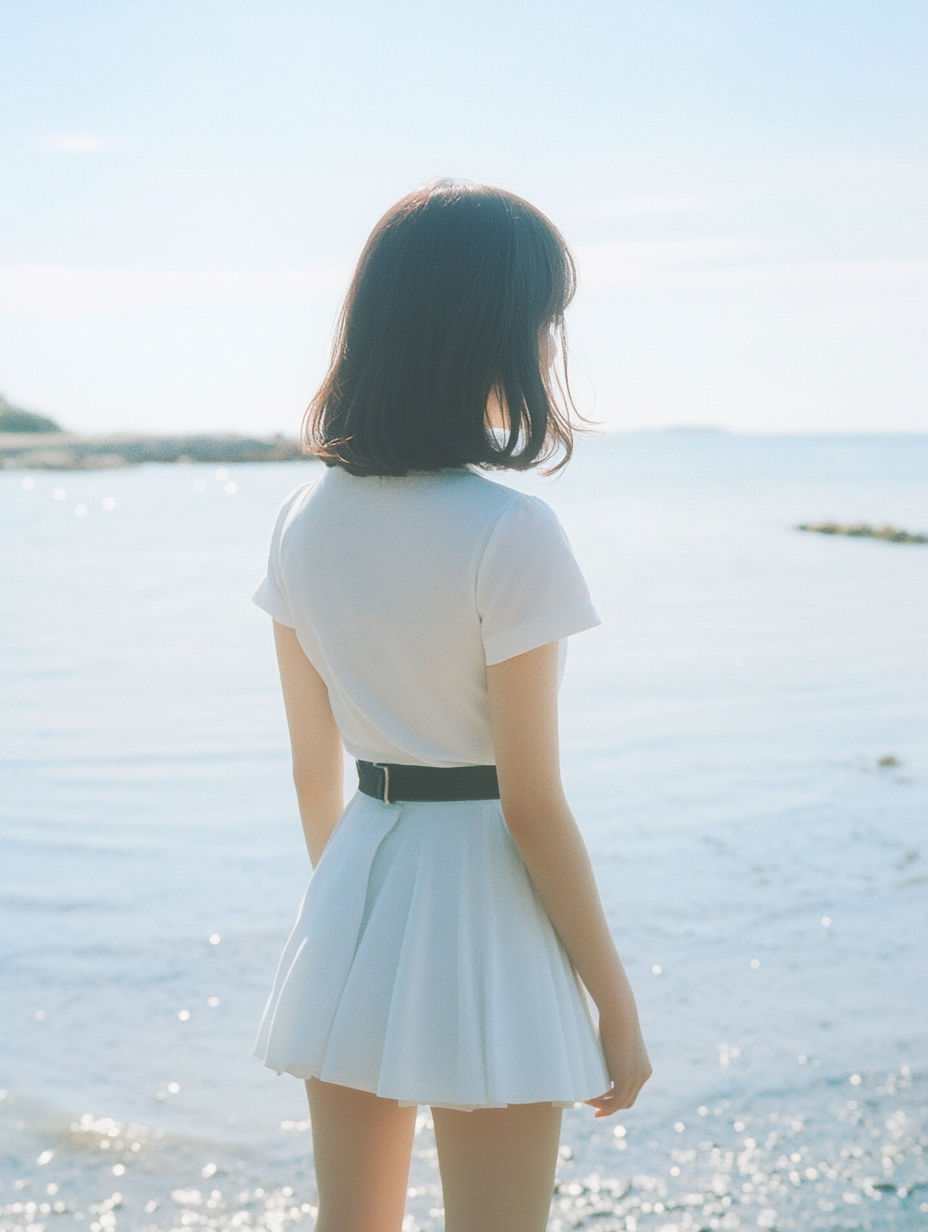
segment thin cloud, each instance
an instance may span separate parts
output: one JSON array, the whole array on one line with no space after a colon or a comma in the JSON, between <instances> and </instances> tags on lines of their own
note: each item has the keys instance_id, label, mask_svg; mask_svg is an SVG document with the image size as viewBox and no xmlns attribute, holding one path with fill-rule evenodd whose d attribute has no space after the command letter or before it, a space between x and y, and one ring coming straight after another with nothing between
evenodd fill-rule
<instances>
[{"instance_id":1,"label":"thin cloud","mask_svg":"<svg viewBox=\"0 0 928 1232\"><path fill-rule=\"evenodd\" d=\"M108 152L121 147L121 143L90 132L65 132L46 135L42 143L43 148L51 152L75 155L90 155Z\"/></svg>"},{"instance_id":2,"label":"thin cloud","mask_svg":"<svg viewBox=\"0 0 928 1232\"><path fill-rule=\"evenodd\" d=\"M621 287L663 285L694 274L772 256L779 249L768 243L736 237L723 237L684 240L638 241L610 241L601 243L576 245L575 251L583 285L601 287L617 286Z\"/></svg>"},{"instance_id":3,"label":"thin cloud","mask_svg":"<svg viewBox=\"0 0 928 1232\"><path fill-rule=\"evenodd\" d=\"M192 308L239 309L319 298L335 302L346 290L352 271L346 267L235 271L185 271L8 265L0 267L0 312L38 312L50 316L79 316L96 312L150 310L179 311ZM827 260L798 258L782 246L739 238L713 238L700 240L617 242L576 246L582 289L665 290L711 287L738 289L789 287L913 287L928 284L928 259L877 260Z\"/></svg>"},{"instance_id":4,"label":"thin cloud","mask_svg":"<svg viewBox=\"0 0 928 1232\"><path fill-rule=\"evenodd\" d=\"M659 195L625 197L590 203L576 207L570 212L573 217L591 220L608 220L641 217L662 217L703 211L718 208L728 203L726 198L706 195Z\"/></svg>"},{"instance_id":5,"label":"thin cloud","mask_svg":"<svg viewBox=\"0 0 928 1232\"><path fill-rule=\"evenodd\" d=\"M806 208L851 210L907 201L915 206L923 203L928 182L928 159L914 158L893 160L841 160L782 168L775 174L762 175L738 184L731 184L721 193L640 194L578 203L567 212L575 219L609 222L635 218L660 218L741 207L800 204Z\"/></svg>"},{"instance_id":6,"label":"thin cloud","mask_svg":"<svg viewBox=\"0 0 928 1232\"><path fill-rule=\"evenodd\" d=\"M621 241L575 246L582 287L627 289L674 288L721 286L732 288L807 286L875 286L924 284L928 279L928 260L918 258L897 260L829 260L798 258L784 251L784 246L737 238L677 241Z\"/></svg>"},{"instance_id":7,"label":"thin cloud","mask_svg":"<svg viewBox=\"0 0 928 1232\"><path fill-rule=\"evenodd\" d=\"M352 272L344 267L239 271L186 271L9 265L0 267L0 311L35 311L55 316L81 315L94 312L156 309L177 310L194 307L235 308L344 292Z\"/></svg>"}]
</instances>

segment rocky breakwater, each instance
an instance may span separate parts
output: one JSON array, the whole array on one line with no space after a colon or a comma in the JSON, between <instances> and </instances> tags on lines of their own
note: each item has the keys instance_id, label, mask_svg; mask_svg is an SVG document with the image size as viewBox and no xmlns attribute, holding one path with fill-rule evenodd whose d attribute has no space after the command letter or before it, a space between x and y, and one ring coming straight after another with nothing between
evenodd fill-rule
<instances>
[{"instance_id":1,"label":"rocky breakwater","mask_svg":"<svg viewBox=\"0 0 928 1232\"><path fill-rule=\"evenodd\" d=\"M124 435L89 437L63 432L0 432L0 466L5 469L79 470L108 469L152 463L199 463L222 464L300 460L307 458L299 441L279 436L264 438L229 435L182 435L178 436Z\"/></svg>"},{"instance_id":2,"label":"rocky breakwater","mask_svg":"<svg viewBox=\"0 0 928 1232\"><path fill-rule=\"evenodd\" d=\"M909 532L889 525L877 526L866 524L843 524L832 522L799 524L797 530L827 535L837 535L855 538L865 538L881 540L894 543L919 544L928 544L928 535Z\"/></svg>"}]
</instances>

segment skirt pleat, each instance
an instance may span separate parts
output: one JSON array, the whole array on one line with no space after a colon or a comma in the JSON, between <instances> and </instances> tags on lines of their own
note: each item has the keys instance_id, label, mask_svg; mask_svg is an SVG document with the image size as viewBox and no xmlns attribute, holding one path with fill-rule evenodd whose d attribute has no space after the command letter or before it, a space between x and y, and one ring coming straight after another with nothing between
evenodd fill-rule
<instances>
[{"instance_id":1,"label":"skirt pleat","mask_svg":"<svg viewBox=\"0 0 928 1232\"><path fill-rule=\"evenodd\" d=\"M585 997L506 826L498 800L387 805L360 794L350 802L312 876L295 926L285 948L254 1051L274 1070L364 1090L403 1103L467 1109L549 1101L564 1106L602 1094L611 1085Z\"/></svg>"}]
</instances>

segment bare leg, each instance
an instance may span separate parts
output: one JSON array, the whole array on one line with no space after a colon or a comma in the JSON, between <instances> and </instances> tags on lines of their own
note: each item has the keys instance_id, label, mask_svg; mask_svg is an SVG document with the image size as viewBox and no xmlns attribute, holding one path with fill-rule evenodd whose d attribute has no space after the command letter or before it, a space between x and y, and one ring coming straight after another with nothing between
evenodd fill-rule
<instances>
[{"instance_id":1,"label":"bare leg","mask_svg":"<svg viewBox=\"0 0 928 1232\"><path fill-rule=\"evenodd\" d=\"M312 1079L306 1082L312 1126L315 1167L320 1203L315 1232L398 1232L402 1224L417 1108L400 1108L395 1101L386 1100L365 1092Z\"/></svg>"},{"instance_id":2,"label":"bare leg","mask_svg":"<svg viewBox=\"0 0 928 1232\"><path fill-rule=\"evenodd\" d=\"M561 1124L561 1110L548 1104L527 1104L498 1109L478 1109L469 1113L434 1108L433 1115L443 1189L446 1232L544 1232L549 1217Z\"/></svg>"}]
</instances>

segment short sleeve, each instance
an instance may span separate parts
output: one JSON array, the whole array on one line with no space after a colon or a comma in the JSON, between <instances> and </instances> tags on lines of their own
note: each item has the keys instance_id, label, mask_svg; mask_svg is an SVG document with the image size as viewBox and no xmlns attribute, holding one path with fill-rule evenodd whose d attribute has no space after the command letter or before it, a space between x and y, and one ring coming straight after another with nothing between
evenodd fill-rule
<instances>
[{"instance_id":1,"label":"short sleeve","mask_svg":"<svg viewBox=\"0 0 928 1232\"><path fill-rule=\"evenodd\" d=\"M486 662L489 666L601 624L563 528L552 510L542 500L520 494L498 519L488 541L478 569L477 598Z\"/></svg>"},{"instance_id":2,"label":"short sleeve","mask_svg":"<svg viewBox=\"0 0 928 1232\"><path fill-rule=\"evenodd\" d=\"M266 574L252 594L252 601L279 623L291 627L295 627L295 621L292 615L282 565L282 548L284 535L298 497L303 493L304 489L298 489L285 499L278 516L272 535Z\"/></svg>"}]
</instances>

